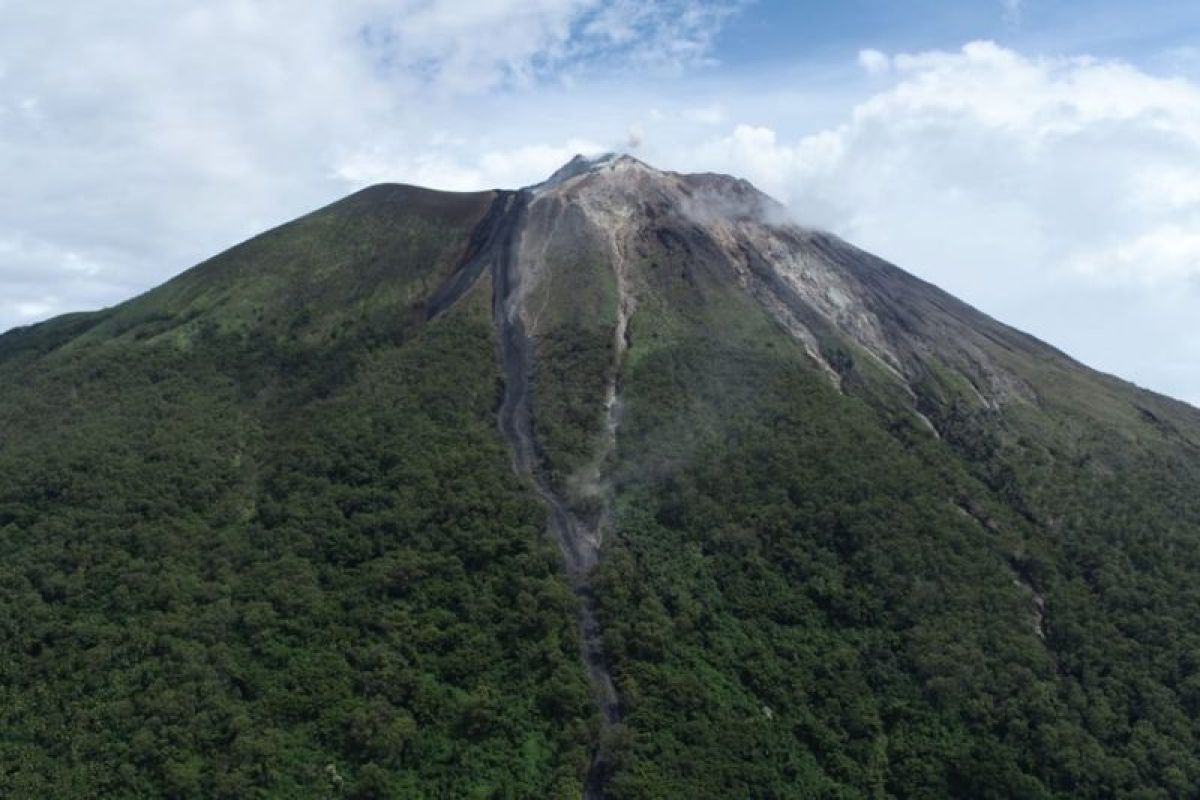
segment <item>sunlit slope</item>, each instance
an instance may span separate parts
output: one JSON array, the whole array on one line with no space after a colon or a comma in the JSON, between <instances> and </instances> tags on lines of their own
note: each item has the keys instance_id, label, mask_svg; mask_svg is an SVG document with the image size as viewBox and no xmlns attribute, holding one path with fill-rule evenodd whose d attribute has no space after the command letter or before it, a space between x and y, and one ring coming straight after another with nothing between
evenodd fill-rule
<instances>
[{"instance_id":1,"label":"sunlit slope","mask_svg":"<svg viewBox=\"0 0 1200 800\"><path fill-rule=\"evenodd\" d=\"M11 333L0 339L0 564L0 794L11 797L573 797L583 781L593 712L578 655L572 598L533 494L515 477L492 416L500 382L486 286L431 323L425 301L471 248L470 232L490 204L490 195L448 196L406 187L376 187L242 245L123 306Z\"/></svg>"}]
</instances>

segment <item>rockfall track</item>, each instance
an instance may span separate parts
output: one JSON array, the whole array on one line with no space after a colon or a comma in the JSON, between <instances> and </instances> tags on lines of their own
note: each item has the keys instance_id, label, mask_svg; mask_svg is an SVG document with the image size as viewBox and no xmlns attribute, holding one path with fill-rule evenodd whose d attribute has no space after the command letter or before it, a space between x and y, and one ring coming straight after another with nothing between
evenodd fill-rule
<instances>
[{"instance_id":1,"label":"rockfall track","mask_svg":"<svg viewBox=\"0 0 1200 800\"><path fill-rule=\"evenodd\" d=\"M437 301L429 309L430 316L438 315L455 303L485 270L490 272L493 292L492 309L504 382L503 396L497 414L499 431L511 450L514 471L529 478L546 508L548 529L560 548L566 576L578 600L578 623L584 667L604 727L594 747L583 793L585 800L602 799L611 764L604 746L605 733L620 721L621 709L604 650L602 630L598 620L592 573L598 559L599 533L595 529L607 515L591 524L572 511L565 498L556 491L543 467L536 438L531 399L534 369L534 345L526 332L520 309L520 244L526 213L531 197L529 190L497 192L492 207L479 223L462 267L435 294Z\"/></svg>"}]
</instances>

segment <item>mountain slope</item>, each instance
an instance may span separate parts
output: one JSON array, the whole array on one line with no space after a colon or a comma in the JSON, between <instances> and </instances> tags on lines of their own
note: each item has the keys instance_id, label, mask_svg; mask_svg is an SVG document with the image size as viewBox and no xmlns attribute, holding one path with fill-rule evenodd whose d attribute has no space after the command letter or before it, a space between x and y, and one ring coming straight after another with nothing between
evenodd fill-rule
<instances>
[{"instance_id":1,"label":"mountain slope","mask_svg":"<svg viewBox=\"0 0 1200 800\"><path fill-rule=\"evenodd\" d=\"M663 173L626 156L574 160L544 183L521 191L453 195L406 187L375 187L239 247L122 306L0 335L0 549L6 566L3 727L0 786L8 794L153 796L656 797L1181 797L1200 785L1200 497L1200 412L1089 369L833 236L800 228L750 184L724 176Z\"/></svg>"},{"instance_id":2,"label":"mountain slope","mask_svg":"<svg viewBox=\"0 0 1200 800\"><path fill-rule=\"evenodd\" d=\"M882 792L902 796L1176 794L1195 783L1195 631L1198 510L1196 410L1091 372L1038 341L1006 328L922 282L825 235L778 224L771 202L742 183L717 176L666 176L629 160L616 160L553 187L610 232L621 209L634 208L611 269L629 274L628 352L622 367L621 451L613 467L616 515L598 592L624 705L626 766L613 783L628 796L697 795L742 793L775 782L772 793ZM828 675L830 657L844 660L836 674Z\"/></svg>"},{"instance_id":3,"label":"mountain slope","mask_svg":"<svg viewBox=\"0 0 1200 800\"><path fill-rule=\"evenodd\" d=\"M153 796L199 797L456 796L570 796L586 765L590 705L578 662L573 601L543 530L543 511L513 475L492 414L499 383L486 295L478 292L437 323L425 324L424 301L455 263L490 196L455 197L393 186L371 190L231 251L125 306L95 315L66 333L58 322L3 337L0 443L0 545L5 567L0 793L14 797Z\"/></svg>"}]
</instances>

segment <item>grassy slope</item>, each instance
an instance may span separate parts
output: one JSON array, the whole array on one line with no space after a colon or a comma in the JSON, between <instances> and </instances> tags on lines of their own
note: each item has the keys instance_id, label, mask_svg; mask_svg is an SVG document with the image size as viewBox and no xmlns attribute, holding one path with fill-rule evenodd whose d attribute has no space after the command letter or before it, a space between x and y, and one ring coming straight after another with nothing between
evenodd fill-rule
<instances>
[{"instance_id":1,"label":"grassy slope","mask_svg":"<svg viewBox=\"0 0 1200 800\"><path fill-rule=\"evenodd\" d=\"M448 316L423 325L422 297L452 265L465 232L486 206L486 196L441 198L383 186L236 249L124 307L0 337L0 625L0 794L7 796L248 797L572 797L579 792L592 711L578 658L572 596L560 577L539 504L513 476L492 416L499 385L486 284Z\"/></svg>"}]
</instances>

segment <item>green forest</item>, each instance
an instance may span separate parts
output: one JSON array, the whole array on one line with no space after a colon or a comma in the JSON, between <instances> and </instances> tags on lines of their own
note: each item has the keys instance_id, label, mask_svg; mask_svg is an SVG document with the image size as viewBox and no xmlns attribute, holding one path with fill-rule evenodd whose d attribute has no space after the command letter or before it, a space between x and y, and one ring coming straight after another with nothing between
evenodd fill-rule
<instances>
[{"instance_id":1,"label":"green forest","mask_svg":"<svg viewBox=\"0 0 1200 800\"><path fill-rule=\"evenodd\" d=\"M2 557L0 692L0 794L9 797L571 797L586 765L591 707L577 654L572 595L558 574L557 552L543 533L543 511L510 471L491 416L497 379L486 323L476 319L434 324L410 339L360 349L351 367L329 358L297 386L287 364L320 362L320 353L236 350L220 337L201 342L183 357L165 347L83 353L23 385L24 403L6 391L7 435L0 456L0 553ZM215 365L246 358L260 388L234 380ZM286 373L288 389L264 401L261 396ZM29 417L13 420L16 405Z\"/></svg>"},{"instance_id":2,"label":"green forest","mask_svg":"<svg viewBox=\"0 0 1200 800\"><path fill-rule=\"evenodd\" d=\"M919 399L850 343L822 339L836 381L743 290L710 264L698 239L660 233L638 244L640 293L619 372L615 367L613 288L592 262L546 292L546 329L535 332L532 414L543 475L606 534L593 590L623 719L603 726L581 660L577 605L533 480L517 473L496 419L504 394L489 274L442 314L428 300L483 248L475 233L493 198L377 186L229 251L121 307L65 317L0 336L0 793L2 798L580 798L597 747L611 763L604 795L619 800L726 798L1186 798L1200 796L1200 419L1110 381L1004 355L1040 394L1003 407L983 402L957 364L928 361ZM616 452L601 450L605 388L615 376L621 392Z\"/></svg>"},{"instance_id":3,"label":"green forest","mask_svg":"<svg viewBox=\"0 0 1200 800\"><path fill-rule=\"evenodd\" d=\"M613 797L780 797L1163 798L1192 796L1200 784L1200 592L1193 577L1200 567L1197 461L1142 454L1134 469L1140 480L1038 459L1045 451L1012 447L976 471L955 452L978 444L965 433L953 452L907 419L880 426L880 409L837 395L826 381L769 348L731 350L725 342L697 341L647 357L629 378L617 534L602 563L599 596L627 716L612 745L622 765L612 784ZM988 483L998 470L1006 482Z\"/></svg>"},{"instance_id":4,"label":"green forest","mask_svg":"<svg viewBox=\"0 0 1200 800\"><path fill-rule=\"evenodd\" d=\"M0 796L15 798L154 797L193 798L576 797L587 765L595 720L578 653L573 596L560 574L556 547L544 534L544 510L510 468L510 456L495 431L494 404L501 387L486 296L479 294L443 319L418 326L419 310L357 283L375 261L409 253L415 283L456 233L417 217L411 226L383 225L414 198L366 193L247 245L114 312L62 320L0 337ZM278 269L301 273L307 262L349 251L347 267L293 282L291 295L274 292ZM346 322L347 299L359 303L358 317ZM384 273L399 287L406 274Z\"/></svg>"}]
</instances>

